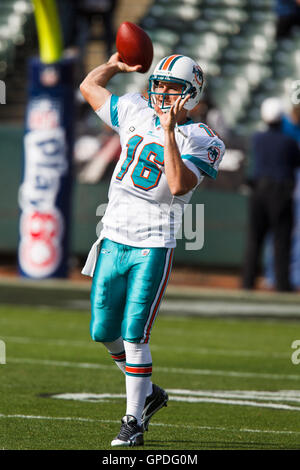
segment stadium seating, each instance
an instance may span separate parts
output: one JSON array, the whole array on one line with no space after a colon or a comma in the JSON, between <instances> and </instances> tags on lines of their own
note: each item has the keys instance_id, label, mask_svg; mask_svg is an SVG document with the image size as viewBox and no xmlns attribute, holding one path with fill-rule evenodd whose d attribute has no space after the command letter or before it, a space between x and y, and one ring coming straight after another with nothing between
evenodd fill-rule
<instances>
[{"instance_id":1,"label":"stadium seating","mask_svg":"<svg viewBox=\"0 0 300 470\"><path fill-rule=\"evenodd\" d=\"M154 0L139 23L149 33L154 45L154 55L153 66L162 57L172 53L178 53L192 56L200 63L204 70L206 78L206 90L223 113L228 125L242 135L252 131L259 123L259 107L264 98L273 94L285 96L291 88L291 83L299 77L300 63L300 32L295 29L290 40L275 41L275 15L272 11L274 0ZM32 6L30 0L1 0L0 7L0 79L4 79L14 67L17 46L27 42L34 29L32 20ZM115 76L111 84L112 91L121 94L127 92L147 89L147 73Z\"/></svg>"},{"instance_id":2,"label":"stadium seating","mask_svg":"<svg viewBox=\"0 0 300 470\"><path fill-rule=\"evenodd\" d=\"M4 79L7 74L14 68L15 50L16 46L23 44L25 43L26 29L28 19L32 14L32 5L30 0L1 0L0 7L0 78Z\"/></svg>"},{"instance_id":3,"label":"stadium seating","mask_svg":"<svg viewBox=\"0 0 300 470\"><path fill-rule=\"evenodd\" d=\"M28 58L34 54L37 50L36 37L36 32L34 24L33 9L31 0L0 0L0 79L10 85L6 87L6 106L0 106L0 123L19 125L23 123L26 98L26 85L27 63Z\"/></svg>"},{"instance_id":4,"label":"stadium seating","mask_svg":"<svg viewBox=\"0 0 300 470\"><path fill-rule=\"evenodd\" d=\"M273 94L285 96L290 87L292 79L296 80L300 69L300 33L295 30L291 39L275 43L275 15L273 11L273 0L155 0L140 23L147 31L154 43L154 65L162 57L171 53L185 54L194 57L203 67L207 80L209 93L223 113L228 125L242 135L252 131L256 127L260 125L259 107L264 98ZM133 76L115 78L114 83L119 92L132 91L146 86L145 78L138 74Z\"/></svg>"}]
</instances>

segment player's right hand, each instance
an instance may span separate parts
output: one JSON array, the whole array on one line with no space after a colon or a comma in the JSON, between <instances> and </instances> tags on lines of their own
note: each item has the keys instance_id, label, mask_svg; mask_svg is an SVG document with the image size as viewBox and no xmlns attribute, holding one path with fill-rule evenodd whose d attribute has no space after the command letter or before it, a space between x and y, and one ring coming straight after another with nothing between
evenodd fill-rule
<instances>
[{"instance_id":1,"label":"player's right hand","mask_svg":"<svg viewBox=\"0 0 300 470\"><path fill-rule=\"evenodd\" d=\"M142 67L142 65L139 65L131 66L123 62L118 52L117 52L113 54L108 61L108 64L111 64L118 67L119 71L119 72L124 73L135 72L139 71Z\"/></svg>"}]
</instances>

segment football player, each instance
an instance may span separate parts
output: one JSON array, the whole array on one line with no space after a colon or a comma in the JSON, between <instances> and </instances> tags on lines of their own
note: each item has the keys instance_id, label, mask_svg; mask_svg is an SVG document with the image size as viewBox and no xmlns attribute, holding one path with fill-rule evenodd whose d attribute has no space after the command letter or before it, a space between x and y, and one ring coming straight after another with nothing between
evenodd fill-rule
<instances>
[{"instance_id":1,"label":"football player","mask_svg":"<svg viewBox=\"0 0 300 470\"><path fill-rule=\"evenodd\" d=\"M119 133L122 150L111 180L106 211L102 220L103 228L98 240L92 246L82 273L93 277L91 293L91 317L90 330L92 339L105 345L117 365L125 373L126 389L126 413L121 422L120 433L111 441L111 446L125 446L144 445L143 432L147 430L150 418L168 402L168 395L163 389L151 382L152 360L149 345L151 331L170 276L176 235L181 223L184 205L188 204L193 192L205 176L215 178L225 149L224 144L214 132L203 124L193 122L188 116L188 111L194 108L199 101L203 84L203 73L198 64L190 58L182 55L173 55L160 60L149 80L148 100L138 93L115 96L107 88L108 81L116 74L135 72L142 66L129 66L122 61L116 52L107 62L90 72L79 87L83 95L101 119Z\"/></svg>"}]
</instances>

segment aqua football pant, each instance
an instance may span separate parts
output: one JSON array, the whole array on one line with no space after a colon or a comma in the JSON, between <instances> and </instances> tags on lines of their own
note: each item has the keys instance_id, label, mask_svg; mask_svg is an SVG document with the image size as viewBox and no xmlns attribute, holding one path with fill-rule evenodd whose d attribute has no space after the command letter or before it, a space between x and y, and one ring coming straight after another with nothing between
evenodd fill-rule
<instances>
[{"instance_id":1,"label":"aqua football pant","mask_svg":"<svg viewBox=\"0 0 300 470\"><path fill-rule=\"evenodd\" d=\"M111 342L120 337L129 342L140 343L149 343L150 334L170 276L174 248L138 248L113 242L105 238L101 243L100 251L93 278L91 294L91 317L90 330L92 339L99 342Z\"/></svg>"}]
</instances>

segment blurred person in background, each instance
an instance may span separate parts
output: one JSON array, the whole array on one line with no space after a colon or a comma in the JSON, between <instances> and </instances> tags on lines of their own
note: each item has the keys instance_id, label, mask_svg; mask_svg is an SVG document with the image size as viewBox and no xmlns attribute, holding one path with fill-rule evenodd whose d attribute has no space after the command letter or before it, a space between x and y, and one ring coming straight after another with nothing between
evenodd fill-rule
<instances>
[{"instance_id":1,"label":"blurred person in background","mask_svg":"<svg viewBox=\"0 0 300 470\"><path fill-rule=\"evenodd\" d=\"M293 224L293 195L296 171L300 164L300 153L296 141L292 138L284 134L281 128L282 120L282 104L278 98L269 98L262 103L261 110L261 118L268 127L266 131L255 133L252 139L251 146L253 165L253 172L251 180L252 189L249 200L249 208L247 242L245 259L242 278L242 287L246 289L253 289L255 285L255 280L258 273L259 263L265 238L269 231L272 233L274 245L274 259L275 287L277 291L288 291L292 290L290 279L291 239Z\"/></svg>"},{"instance_id":2,"label":"blurred person in background","mask_svg":"<svg viewBox=\"0 0 300 470\"><path fill-rule=\"evenodd\" d=\"M275 11L277 16L276 25L276 39L289 38L291 31L294 26L300 26L300 0L275 0Z\"/></svg>"},{"instance_id":3,"label":"blurred person in background","mask_svg":"<svg viewBox=\"0 0 300 470\"><path fill-rule=\"evenodd\" d=\"M296 140L298 144L298 145L300 149L300 103L298 104L294 104L288 114L283 115L282 122L282 129L285 134L288 135Z\"/></svg>"},{"instance_id":4,"label":"blurred person in background","mask_svg":"<svg viewBox=\"0 0 300 470\"><path fill-rule=\"evenodd\" d=\"M290 274L292 286L296 290L300 290L300 168L298 168L296 172L295 181L295 187L293 197L293 201L294 225L292 233L291 260L290 265ZM296 96L296 104L292 105L289 111L282 116L281 128L284 133L294 139L298 144L300 150L300 104L297 104L298 100ZM274 285L274 260L272 236L269 236L266 243L265 258L265 272L268 284L272 286Z\"/></svg>"},{"instance_id":5,"label":"blurred person in background","mask_svg":"<svg viewBox=\"0 0 300 470\"><path fill-rule=\"evenodd\" d=\"M300 167L296 174L296 181L294 195L294 230L292 236L292 248L291 271L291 279L294 287L298 290L300 289ZM282 121L282 128L283 132L296 140L300 150L300 103L293 105L289 113L284 115Z\"/></svg>"}]
</instances>

